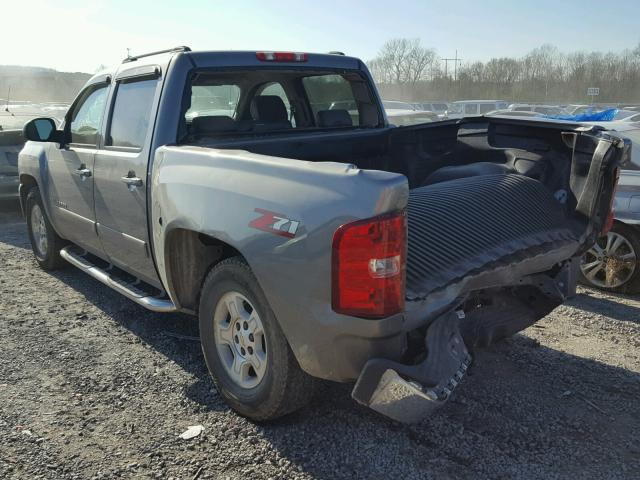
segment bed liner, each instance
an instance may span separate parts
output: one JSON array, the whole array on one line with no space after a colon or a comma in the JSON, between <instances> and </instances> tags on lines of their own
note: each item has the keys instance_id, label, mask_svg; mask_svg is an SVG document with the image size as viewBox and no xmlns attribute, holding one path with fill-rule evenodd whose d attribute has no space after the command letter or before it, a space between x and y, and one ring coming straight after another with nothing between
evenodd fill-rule
<instances>
[{"instance_id":1,"label":"bed liner","mask_svg":"<svg viewBox=\"0 0 640 480\"><path fill-rule=\"evenodd\" d=\"M529 261L542 253L550 259L551 251L577 249L581 229L578 223L567 218L565 208L541 182L523 175L511 174L500 174L461 178L414 189L410 192L408 204L408 251L406 297L408 301L420 300L455 284L462 284L459 293L467 286L470 291L475 283L471 280L490 271L500 272L505 279L504 267L521 263L529 263L530 274L537 273L536 263Z\"/></svg>"}]
</instances>

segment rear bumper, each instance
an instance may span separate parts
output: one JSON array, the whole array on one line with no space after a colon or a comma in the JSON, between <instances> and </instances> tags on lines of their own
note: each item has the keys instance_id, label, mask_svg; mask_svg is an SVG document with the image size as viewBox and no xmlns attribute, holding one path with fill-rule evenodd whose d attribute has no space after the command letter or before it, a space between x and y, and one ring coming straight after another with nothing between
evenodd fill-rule
<instances>
[{"instance_id":1,"label":"rear bumper","mask_svg":"<svg viewBox=\"0 0 640 480\"><path fill-rule=\"evenodd\" d=\"M461 305L470 292L478 292L488 289L495 300L494 311L488 314L490 330L509 331L517 332L534 323L556 306L575 294L580 257L565 261L572 253L561 249L524 262L492 271L489 279L481 275L466 282L450 287L419 302L407 302L408 309L401 314L378 320L368 320L335 314L315 315L313 309L306 314L305 337L303 342L289 342L303 370L316 377L340 382L361 381L369 364L377 362L386 365L401 361L407 350L407 333L432 325ZM513 287L534 289L538 304L533 306L503 299L499 294L502 287L509 289ZM489 330L480 341L466 339L468 345L488 343L498 334ZM563 267L550 273L527 274L532 271L546 271L559 262L565 262ZM368 383L377 385L387 368L376 372L376 380ZM474 312L465 321L478 318L478 312ZM541 309L543 303L548 310Z\"/></svg>"},{"instance_id":2,"label":"rear bumper","mask_svg":"<svg viewBox=\"0 0 640 480\"><path fill-rule=\"evenodd\" d=\"M352 396L356 401L397 421L408 423L418 422L446 403L453 391L461 381L471 362L471 357L468 352L459 329L458 313L451 312L440 317L429 326L425 340L427 356L416 365L407 365L380 358L370 359L365 366L352 392Z\"/></svg>"}]
</instances>

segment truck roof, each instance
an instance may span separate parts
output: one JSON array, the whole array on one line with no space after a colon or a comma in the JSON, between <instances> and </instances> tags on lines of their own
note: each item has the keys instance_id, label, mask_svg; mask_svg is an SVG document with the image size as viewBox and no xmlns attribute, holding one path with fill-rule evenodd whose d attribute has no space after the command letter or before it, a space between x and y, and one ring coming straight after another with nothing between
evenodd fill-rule
<instances>
[{"instance_id":1,"label":"truck roof","mask_svg":"<svg viewBox=\"0 0 640 480\"><path fill-rule=\"evenodd\" d=\"M100 71L89 80L88 84L103 79L105 75L117 75L125 71L151 65L157 65L161 67L167 64L174 55L183 55L189 58L193 63L195 68L236 67L279 67L290 66L294 68L359 70L363 68L363 64L358 58L332 53L277 52L260 50L250 51L192 51L187 47L178 47L174 49L164 50L127 58L120 65ZM271 54L298 55L300 59L289 61L260 59L260 54Z\"/></svg>"}]
</instances>

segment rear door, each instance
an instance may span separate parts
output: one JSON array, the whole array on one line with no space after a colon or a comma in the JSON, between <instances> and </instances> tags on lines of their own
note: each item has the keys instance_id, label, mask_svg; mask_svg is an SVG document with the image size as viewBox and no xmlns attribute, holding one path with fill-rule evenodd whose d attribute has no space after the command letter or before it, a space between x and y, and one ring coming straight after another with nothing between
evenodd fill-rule
<instances>
[{"instance_id":1,"label":"rear door","mask_svg":"<svg viewBox=\"0 0 640 480\"><path fill-rule=\"evenodd\" d=\"M110 110L103 147L96 153L95 176L95 201L97 229L105 251L112 263L151 284L159 285L149 245L149 236L147 218L147 168L149 159L151 138L161 87L159 67L151 65L135 68L118 75L109 103Z\"/></svg>"},{"instance_id":2,"label":"rear door","mask_svg":"<svg viewBox=\"0 0 640 480\"><path fill-rule=\"evenodd\" d=\"M66 118L65 132L70 142L66 145L50 144L47 155L47 169L48 177L45 194L48 198L54 223L60 235L100 256L102 248L96 233L93 190L94 186L94 159L100 140L100 135L109 88L109 78L105 76L103 80L86 87L72 106Z\"/></svg>"}]
</instances>

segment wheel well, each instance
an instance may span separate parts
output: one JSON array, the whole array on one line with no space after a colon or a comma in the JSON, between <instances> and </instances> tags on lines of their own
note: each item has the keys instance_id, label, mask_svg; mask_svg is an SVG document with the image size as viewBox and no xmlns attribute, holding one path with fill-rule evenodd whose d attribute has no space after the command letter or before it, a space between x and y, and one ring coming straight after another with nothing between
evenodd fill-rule
<instances>
[{"instance_id":1,"label":"wheel well","mask_svg":"<svg viewBox=\"0 0 640 480\"><path fill-rule=\"evenodd\" d=\"M234 247L214 237L186 229L176 229L169 233L165 246L165 266L167 270L170 287L176 295L178 304L183 308L196 311L198 307L199 295L203 281L210 270L218 263L227 258L241 255Z\"/></svg>"}]
</instances>

